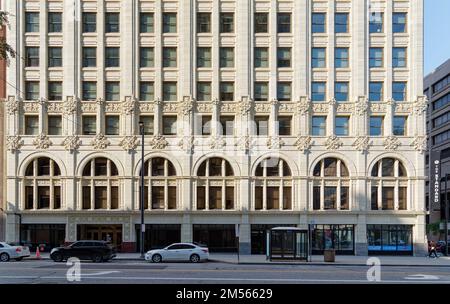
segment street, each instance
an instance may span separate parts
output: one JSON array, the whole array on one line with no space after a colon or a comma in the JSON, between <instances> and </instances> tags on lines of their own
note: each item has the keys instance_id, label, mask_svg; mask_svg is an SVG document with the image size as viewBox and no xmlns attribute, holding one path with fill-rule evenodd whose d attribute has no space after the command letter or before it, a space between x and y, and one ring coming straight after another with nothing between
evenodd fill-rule
<instances>
[{"instance_id":1,"label":"street","mask_svg":"<svg viewBox=\"0 0 450 304\"><path fill-rule=\"evenodd\" d=\"M74 272L72 266L47 260L36 261L32 260L25 260L21 262L14 262L0 263L0 284L100 284L245 284L342 284L357 284L372 283L367 280L367 273L369 266L356 265L352 266L326 265L241 265L225 263L211 262L198 264L182 263L168 263L154 264L138 261L123 261L115 260L111 262L98 264L90 262L80 264L80 281L70 282L66 275L73 276ZM419 266L415 267L401 266L381 266L381 283L397 284L414 283L450 283L450 267L441 267Z\"/></svg>"}]
</instances>

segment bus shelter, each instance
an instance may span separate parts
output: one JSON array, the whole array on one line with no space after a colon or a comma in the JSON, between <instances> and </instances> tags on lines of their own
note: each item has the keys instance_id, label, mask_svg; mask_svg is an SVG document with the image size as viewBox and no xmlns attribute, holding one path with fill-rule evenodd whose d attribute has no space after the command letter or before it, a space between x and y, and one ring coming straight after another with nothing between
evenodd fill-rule
<instances>
[{"instance_id":1,"label":"bus shelter","mask_svg":"<svg viewBox=\"0 0 450 304\"><path fill-rule=\"evenodd\" d=\"M266 255L269 260L300 260L307 261L309 254L308 230L295 227L276 227L267 231L267 248Z\"/></svg>"}]
</instances>

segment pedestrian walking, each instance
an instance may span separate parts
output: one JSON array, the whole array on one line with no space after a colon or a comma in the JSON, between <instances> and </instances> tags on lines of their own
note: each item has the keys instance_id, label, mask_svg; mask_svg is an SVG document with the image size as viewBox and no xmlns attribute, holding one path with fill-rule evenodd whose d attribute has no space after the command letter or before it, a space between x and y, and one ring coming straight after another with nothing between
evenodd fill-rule
<instances>
[{"instance_id":1,"label":"pedestrian walking","mask_svg":"<svg viewBox=\"0 0 450 304\"><path fill-rule=\"evenodd\" d=\"M434 258L438 258L436 246L436 243L433 241L431 241L429 245L429 257L431 258L434 253Z\"/></svg>"}]
</instances>

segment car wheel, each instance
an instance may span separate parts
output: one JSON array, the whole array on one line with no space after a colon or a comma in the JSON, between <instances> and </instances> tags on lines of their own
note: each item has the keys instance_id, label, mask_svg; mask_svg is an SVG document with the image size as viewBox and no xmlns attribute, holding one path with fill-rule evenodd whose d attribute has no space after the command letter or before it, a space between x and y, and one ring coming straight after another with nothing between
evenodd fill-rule
<instances>
[{"instance_id":1,"label":"car wheel","mask_svg":"<svg viewBox=\"0 0 450 304\"><path fill-rule=\"evenodd\" d=\"M157 254L156 254L152 256L152 262L156 263L160 263L162 260L162 259L161 255Z\"/></svg>"},{"instance_id":2,"label":"car wheel","mask_svg":"<svg viewBox=\"0 0 450 304\"><path fill-rule=\"evenodd\" d=\"M200 255L194 254L190 256L190 260L192 263L196 263L200 262L200 257L198 256Z\"/></svg>"},{"instance_id":3,"label":"car wheel","mask_svg":"<svg viewBox=\"0 0 450 304\"><path fill-rule=\"evenodd\" d=\"M3 262L8 262L10 260L10 256L6 253L2 253L0 256L0 261Z\"/></svg>"},{"instance_id":4,"label":"car wheel","mask_svg":"<svg viewBox=\"0 0 450 304\"><path fill-rule=\"evenodd\" d=\"M102 261L103 260L101 255L94 255L92 259L93 262L96 263L101 263Z\"/></svg>"},{"instance_id":5,"label":"car wheel","mask_svg":"<svg viewBox=\"0 0 450 304\"><path fill-rule=\"evenodd\" d=\"M63 261L63 257L62 254L58 253L56 253L52 255L52 260L55 262L61 262Z\"/></svg>"},{"instance_id":6,"label":"car wheel","mask_svg":"<svg viewBox=\"0 0 450 304\"><path fill-rule=\"evenodd\" d=\"M20 258L15 258L15 261L22 261L23 259L23 257L18 257Z\"/></svg>"}]
</instances>

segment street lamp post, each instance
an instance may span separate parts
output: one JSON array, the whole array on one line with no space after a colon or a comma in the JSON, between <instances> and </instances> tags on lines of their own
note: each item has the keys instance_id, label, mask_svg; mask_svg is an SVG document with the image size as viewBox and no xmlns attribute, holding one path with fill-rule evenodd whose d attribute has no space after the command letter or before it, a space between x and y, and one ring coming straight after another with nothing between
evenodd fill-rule
<instances>
[{"instance_id":1,"label":"street lamp post","mask_svg":"<svg viewBox=\"0 0 450 304\"><path fill-rule=\"evenodd\" d=\"M141 139L141 161L140 182L140 207L141 223L141 227L140 232L141 230L140 241L140 257L144 259L144 244L145 232L144 211L144 123L140 120L139 124Z\"/></svg>"}]
</instances>

